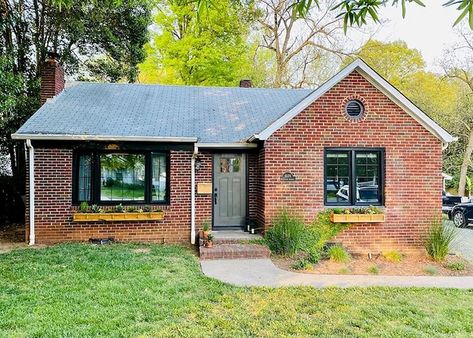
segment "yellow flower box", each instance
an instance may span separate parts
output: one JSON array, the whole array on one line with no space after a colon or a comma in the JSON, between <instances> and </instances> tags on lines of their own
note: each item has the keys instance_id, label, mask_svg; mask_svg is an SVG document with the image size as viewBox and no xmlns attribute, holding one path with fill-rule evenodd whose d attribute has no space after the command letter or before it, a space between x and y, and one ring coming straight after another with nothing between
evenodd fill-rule
<instances>
[{"instance_id":1,"label":"yellow flower box","mask_svg":"<svg viewBox=\"0 0 473 338\"><path fill-rule=\"evenodd\" d=\"M330 220L334 223L381 223L385 222L385 215L383 214L331 214L330 216Z\"/></svg>"},{"instance_id":2,"label":"yellow flower box","mask_svg":"<svg viewBox=\"0 0 473 338\"><path fill-rule=\"evenodd\" d=\"M113 213L77 213L73 214L73 221L78 222L106 221L139 221L164 220L164 211L155 211L153 212L141 212L143 213L135 212Z\"/></svg>"}]
</instances>

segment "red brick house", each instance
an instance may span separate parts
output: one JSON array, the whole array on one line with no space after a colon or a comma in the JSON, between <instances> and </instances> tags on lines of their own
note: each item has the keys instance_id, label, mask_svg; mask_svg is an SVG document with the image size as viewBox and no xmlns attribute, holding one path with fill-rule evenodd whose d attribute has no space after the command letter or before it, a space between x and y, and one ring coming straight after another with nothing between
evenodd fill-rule
<instances>
[{"instance_id":1,"label":"red brick house","mask_svg":"<svg viewBox=\"0 0 473 338\"><path fill-rule=\"evenodd\" d=\"M281 208L289 208L304 216L307 222L313 220L318 212L328 208L377 205L385 211L385 222L354 225L336 238L353 250L364 251L391 248L399 249L419 247L430 220L441 214L442 168L442 151L453 138L360 59L352 63L316 90L242 88L223 88L122 84L79 83L63 88L62 67L54 60L49 60L43 78L43 98L48 101L11 137L26 141L29 157L27 233L30 244L88 240L92 238L113 237L117 240L194 243L196 232L207 219L214 228L238 229L250 223L260 228L269 228L272 219ZM106 210L118 206L164 211L164 219L105 221L77 221L72 218L83 202Z\"/></svg>"}]
</instances>

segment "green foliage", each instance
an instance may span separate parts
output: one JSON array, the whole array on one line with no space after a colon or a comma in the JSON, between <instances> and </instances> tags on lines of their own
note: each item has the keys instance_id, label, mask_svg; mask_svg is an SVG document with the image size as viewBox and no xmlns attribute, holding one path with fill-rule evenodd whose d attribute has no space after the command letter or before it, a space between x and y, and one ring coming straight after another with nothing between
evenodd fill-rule
<instances>
[{"instance_id":1,"label":"green foliage","mask_svg":"<svg viewBox=\"0 0 473 338\"><path fill-rule=\"evenodd\" d=\"M452 262L445 265L445 267L453 271L463 271L465 268L465 263L460 261L456 261L458 262Z\"/></svg>"},{"instance_id":2,"label":"green foliage","mask_svg":"<svg viewBox=\"0 0 473 338\"><path fill-rule=\"evenodd\" d=\"M293 269L298 270L311 270L313 267L313 263L308 259L304 258L296 261L292 266Z\"/></svg>"},{"instance_id":3,"label":"green foliage","mask_svg":"<svg viewBox=\"0 0 473 338\"><path fill-rule=\"evenodd\" d=\"M444 260L449 250L449 246L456 236L456 229L452 227L444 227L441 221L434 220L431 224L425 243L425 247L430 257L435 261L439 262Z\"/></svg>"},{"instance_id":4,"label":"green foliage","mask_svg":"<svg viewBox=\"0 0 473 338\"><path fill-rule=\"evenodd\" d=\"M141 209L143 209L143 212L151 212L152 210L152 208L151 207L147 205L148 206L145 206Z\"/></svg>"},{"instance_id":5,"label":"green foliage","mask_svg":"<svg viewBox=\"0 0 473 338\"><path fill-rule=\"evenodd\" d=\"M114 209L114 212L121 213L123 213L125 210L122 204L121 203L117 205L116 205Z\"/></svg>"},{"instance_id":6,"label":"green foliage","mask_svg":"<svg viewBox=\"0 0 473 338\"><path fill-rule=\"evenodd\" d=\"M383 209L380 208L375 206L369 206L367 207L346 208L336 208L330 209L331 213L336 214L382 214L384 213Z\"/></svg>"},{"instance_id":7,"label":"green foliage","mask_svg":"<svg viewBox=\"0 0 473 338\"><path fill-rule=\"evenodd\" d=\"M368 268L368 272L371 274L372 274L376 275L380 273L380 269L379 269L378 265L374 264L372 265Z\"/></svg>"},{"instance_id":8,"label":"green foliage","mask_svg":"<svg viewBox=\"0 0 473 338\"><path fill-rule=\"evenodd\" d=\"M208 8L205 15L199 18L195 2L185 2L177 0L170 0L161 2L154 18L155 28L152 41L146 48L148 57L140 67L140 82L147 82L152 81L167 84L176 84L218 86L235 86L241 78L250 78L254 70L252 66L252 57L247 42L249 31L249 19L246 8L243 4L229 0L218 1L218 5Z\"/></svg>"},{"instance_id":9,"label":"green foliage","mask_svg":"<svg viewBox=\"0 0 473 338\"><path fill-rule=\"evenodd\" d=\"M93 204L91 207L91 211L94 213L102 213L103 211L97 204Z\"/></svg>"},{"instance_id":10,"label":"green foliage","mask_svg":"<svg viewBox=\"0 0 473 338\"><path fill-rule=\"evenodd\" d=\"M349 274L351 273L351 269L348 267L344 267L340 269L339 269L338 273L341 274L345 274L343 275Z\"/></svg>"},{"instance_id":11,"label":"green foliage","mask_svg":"<svg viewBox=\"0 0 473 338\"><path fill-rule=\"evenodd\" d=\"M402 261L403 257L401 253L399 251L395 250L390 250L392 251L383 252L382 255L385 260L392 263L398 263Z\"/></svg>"},{"instance_id":12,"label":"green foliage","mask_svg":"<svg viewBox=\"0 0 473 338\"><path fill-rule=\"evenodd\" d=\"M135 206L130 206L126 208L126 211L129 212L138 212L138 208Z\"/></svg>"},{"instance_id":13,"label":"green foliage","mask_svg":"<svg viewBox=\"0 0 473 338\"><path fill-rule=\"evenodd\" d=\"M286 210L281 210L273 221L271 228L265 233L265 239L268 246L273 253L292 256L302 249L306 229L303 220L299 217L290 213Z\"/></svg>"},{"instance_id":14,"label":"green foliage","mask_svg":"<svg viewBox=\"0 0 473 338\"><path fill-rule=\"evenodd\" d=\"M328 250L328 255L330 259L331 260L338 263L346 263L350 261L351 259L350 254L340 245L333 245L335 246L331 246Z\"/></svg>"},{"instance_id":15,"label":"green foliage","mask_svg":"<svg viewBox=\"0 0 473 338\"><path fill-rule=\"evenodd\" d=\"M88 203L84 201L85 202L81 202L80 205L79 210L84 213L88 212L89 207Z\"/></svg>"},{"instance_id":16,"label":"green foliage","mask_svg":"<svg viewBox=\"0 0 473 338\"><path fill-rule=\"evenodd\" d=\"M430 275L437 275L438 271L436 267L432 265L429 265L425 266L423 270L424 270L424 272Z\"/></svg>"},{"instance_id":17,"label":"green foliage","mask_svg":"<svg viewBox=\"0 0 473 338\"><path fill-rule=\"evenodd\" d=\"M209 231L210 229L210 222L209 220L205 220L203 223L202 228L203 231Z\"/></svg>"}]
</instances>

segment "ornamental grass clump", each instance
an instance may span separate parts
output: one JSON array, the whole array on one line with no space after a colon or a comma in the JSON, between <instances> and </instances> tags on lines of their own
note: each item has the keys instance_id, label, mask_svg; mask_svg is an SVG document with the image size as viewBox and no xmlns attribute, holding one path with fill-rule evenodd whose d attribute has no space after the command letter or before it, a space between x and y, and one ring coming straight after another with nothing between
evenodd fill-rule
<instances>
[{"instance_id":1,"label":"ornamental grass clump","mask_svg":"<svg viewBox=\"0 0 473 338\"><path fill-rule=\"evenodd\" d=\"M339 263L346 263L350 261L351 259L350 254L340 245L333 245L335 246L331 246L328 250L328 255L331 261L333 261Z\"/></svg>"},{"instance_id":2,"label":"ornamental grass clump","mask_svg":"<svg viewBox=\"0 0 473 338\"><path fill-rule=\"evenodd\" d=\"M425 243L425 247L429 256L435 261L440 262L444 260L448 253L450 245L456 236L456 232L455 228L451 227L444 227L442 223L436 220L431 224Z\"/></svg>"},{"instance_id":3,"label":"ornamental grass clump","mask_svg":"<svg viewBox=\"0 0 473 338\"><path fill-rule=\"evenodd\" d=\"M287 211L283 210L275 218L270 229L265 233L265 239L268 246L273 253L289 256L294 256L300 249L301 251L305 230L305 226L302 218Z\"/></svg>"}]
</instances>

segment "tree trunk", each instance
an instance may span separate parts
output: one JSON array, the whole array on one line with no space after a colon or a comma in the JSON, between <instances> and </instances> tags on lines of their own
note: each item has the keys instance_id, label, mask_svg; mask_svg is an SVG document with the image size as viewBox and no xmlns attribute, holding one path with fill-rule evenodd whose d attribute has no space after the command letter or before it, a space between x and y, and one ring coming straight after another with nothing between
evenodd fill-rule
<instances>
[{"instance_id":1,"label":"tree trunk","mask_svg":"<svg viewBox=\"0 0 473 338\"><path fill-rule=\"evenodd\" d=\"M471 157L473 153L473 127L470 131L470 132L466 148L463 157L462 165L461 165L459 181L458 192L459 195L464 196L465 194L466 180L468 172L469 165L471 164ZM471 190L469 193L471 194Z\"/></svg>"}]
</instances>

